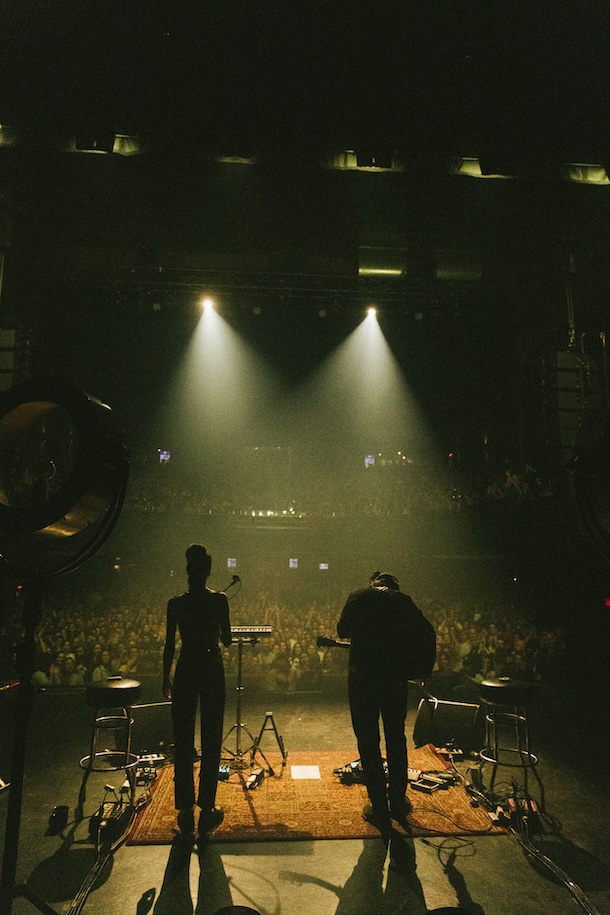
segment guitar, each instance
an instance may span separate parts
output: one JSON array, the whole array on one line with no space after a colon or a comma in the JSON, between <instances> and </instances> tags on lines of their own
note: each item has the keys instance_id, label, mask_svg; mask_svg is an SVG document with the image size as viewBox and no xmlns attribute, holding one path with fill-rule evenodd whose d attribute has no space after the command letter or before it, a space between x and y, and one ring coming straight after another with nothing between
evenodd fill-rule
<instances>
[{"instance_id":1,"label":"guitar","mask_svg":"<svg viewBox=\"0 0 610 915\"><path fill-rule=\"evenodd\" d=\"M349 649L351 645L351 640L347 639L340 639L319 635L316 641L318 647L336 647ZM409 678L409 682L420 687L425 693L427 692L424 687L424 682L423 678ZM427 697L433 699L433 697L428 692Z\"/></svg>"}]
</instances>

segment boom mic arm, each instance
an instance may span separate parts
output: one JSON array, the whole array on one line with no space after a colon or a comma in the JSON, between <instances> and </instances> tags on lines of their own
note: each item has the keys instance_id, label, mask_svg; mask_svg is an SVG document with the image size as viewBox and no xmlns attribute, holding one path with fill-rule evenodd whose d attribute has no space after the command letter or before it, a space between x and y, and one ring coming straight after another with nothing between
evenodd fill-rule
<instances>
[{"instance_id":1,"label":"boom mic arm","mask_svg":"<svg viewBox=\"0 0 610 915\"><path fill-rule=\"evenodd\" d=\"M228 593L229 589L235 586L235 585L239 585L239 587L235 593L229 596L234 597L239 591L241 587L241 580L238 575L234 574L232 577L232 581L223 589L221 593Z\"/></svg>"}]
</instances>

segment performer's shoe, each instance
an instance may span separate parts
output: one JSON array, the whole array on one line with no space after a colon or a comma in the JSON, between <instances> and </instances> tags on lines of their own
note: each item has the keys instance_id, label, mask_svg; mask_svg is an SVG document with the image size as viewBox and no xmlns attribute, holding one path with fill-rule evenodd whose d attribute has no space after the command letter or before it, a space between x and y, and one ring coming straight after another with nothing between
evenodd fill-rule
<instances>
[{"instance_id":1,"label":"performer's shoe","mask_svg":"<svg viewBox=\"0 0 610 915\"><path fill-rule=\"evenodd\" d=\"M400 803L398 807L392 807L390 810L390 817L399 824L403 829L407 830L411 827L408 821L408 817L412 810L412 804L409 798L405 796L404 800Z\"/></svg>"},{"instance_id":2,"label":"performer's shoe","mask_svg":"<svg viewBox=\"0 0 610 915\"><path fill-rule=\"evenodd\" d=\"M211 810L201 811L198 825L199 835L202 836L212 831L222 823L224 819L224 812L223 808L219 806L215 806Z\"/></svg>"},{"instance_id":3,"label":"performer's shoe","mask_svg":"<svg viewBox=\"0 0 610 915\"><path fill-rule=\"evenodd\" d=\"M363 807L362 815L364 820L368 822L373 826L380 831L383 836L389 836L392 830L392 824L390 816L387 810L380 812L376 811L372 805L368 804Z\"/></svg>"},{"instance_id":4,"label":"performer's shoe","mask_svg":"<svg viewBox=\"0 0 610 915\"><path fill-rule=\"evenodd\" d=\"M181 836L185 838L193 838L195 826L194 819L194 808L186 808L178 811L177 821Z\"/></svg>"}]
</instances>

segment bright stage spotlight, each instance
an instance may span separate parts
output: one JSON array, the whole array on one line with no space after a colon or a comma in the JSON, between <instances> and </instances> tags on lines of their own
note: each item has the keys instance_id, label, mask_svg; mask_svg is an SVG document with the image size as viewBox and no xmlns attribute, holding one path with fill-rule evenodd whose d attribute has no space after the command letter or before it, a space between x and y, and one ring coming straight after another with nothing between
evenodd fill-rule
<instances>
[{"instance_id":1,"label":"bright stage spotlight","mask_svg":"<svg viewBox=\"0 0 610 915\"><path fill-rule=\"evenodd\" d=\"M209 312L213 310L215 305L214 300L207 296L202 299L201 303L201 307L203 312Z\"/></svg>"},{"instance_id":2,"label":"bright stage spotlight","mask_svg":"<svg viewBox=\"0 0 610 915\"><path fill-rule=\"evenodd\" d=\"M434 449L428 429L417 400L406 381L379 323L376 308L371 305L360 323L324 363L299 393L298 403L293 415L299 415L301 440L324 443L340 461L347 452L366 454L406 448L411 452L430 454Z\"/></svg>"},{"instance_id":3,"label":"bright stage spotlight","mask_svg":"<svg viewBox=\"0 0 610 915\"><path fill-rule=\"evenodd\" d=\"M277 423L277 412L270 404L275 401L276 382L267 365L222 315L217 307L206 307L193 328L190 339L185 339L183 353L155 411L155 424L149 434L171 451L173 472L187 474L193 485L204 494L208 488L221 486L230 492L235 479L241 472L239 463L247 445L264 443L270 422Z\"/></svg>"}]
</instances>

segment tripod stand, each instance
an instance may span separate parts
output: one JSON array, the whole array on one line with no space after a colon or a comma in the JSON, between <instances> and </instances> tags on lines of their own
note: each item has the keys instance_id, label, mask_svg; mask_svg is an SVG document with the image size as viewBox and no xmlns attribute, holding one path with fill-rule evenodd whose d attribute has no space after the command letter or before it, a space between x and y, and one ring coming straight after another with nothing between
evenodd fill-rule
<instances>
[{"instance_id":1,"label":"tripod stand","mask_svg":"<svg viewBox=\"0 0 610 915\"><path fill-rule=\"evenodd\" d=\"M235 752L223 746L224 752L228 754L230 758L229 766L233 769L240 770L250 767L251 763L244 758L250 754L250 748L254 743L254 738L241 719L243 685L242 681L243 647L244 642L255 644L258 640L253 637L241 637L237 640L238 648L236 697L236 720L223 739L223 743L227 741L235 731ZM242 747L242 735L244 731L251 742L247 750Z\"/></svg>"},{"instance_id":2,"label":"tripod stand","mask_svg":"<svg viewBox=\"0 0 610 915\"><path fill-rule=\"evenodd\" d=\"M272 712L267 712L258 736L254 742L251 749L251 756L252 764L257 753L261 755L269 767L269 773L272 777L274 773L265 756L260 748L261 741L265 732L271 730L274 734L279 748L282 755L282 765L285 766L287 761L287 754L282 737L279 733L276 726Z\"/></svg>"},{"instance_id":3,"label":"tripod stand","mask_svg":"<svg viewBox=\"0 0 610 915\"><path fill-rule=\"evenodd\" d=\"M260 754L269 771L269 775L273 775L272 767L260 747L261 738L266 730L273 730L285 765L287 757L282 739L278 732L271 712L267 713L259 734L256 739L242 721L243 669L243 643L255 644L258 642L257 629L250 630L246 627L236 627L231 631L238 636L237 641L238 646L236 700L236 720L223 739L224 744L235 732L235 751L223 746L223 750L229 757L229 768L237 770L243 770L254 766L256 756ZM259 627L258 631L265 635L270 634L270 627ZM244 731L249 742L246 749L242 743L242 736Z\"/></svg>"}]
</instances>

